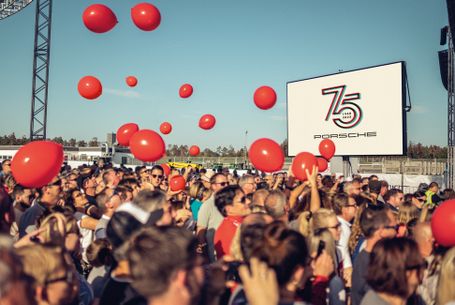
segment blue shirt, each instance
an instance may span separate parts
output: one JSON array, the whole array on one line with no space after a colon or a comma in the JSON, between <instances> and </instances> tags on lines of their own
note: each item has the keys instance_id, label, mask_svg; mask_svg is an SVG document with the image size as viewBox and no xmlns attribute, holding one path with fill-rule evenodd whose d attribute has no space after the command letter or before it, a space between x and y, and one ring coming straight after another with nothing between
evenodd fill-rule
<instances>
[{"instance_id":1,"label":"blue shirt","mask_svg":"<svg viewBox=\"0 0 455 305\"><path fill-rule=\"evenodd\" d=\"M202 207L202 202L196 199L191 199L190 201L190 205L191 211L193 215L194 220L197 221L198 219L198 215L201 205Z\"/></svg>"}]
</instances>

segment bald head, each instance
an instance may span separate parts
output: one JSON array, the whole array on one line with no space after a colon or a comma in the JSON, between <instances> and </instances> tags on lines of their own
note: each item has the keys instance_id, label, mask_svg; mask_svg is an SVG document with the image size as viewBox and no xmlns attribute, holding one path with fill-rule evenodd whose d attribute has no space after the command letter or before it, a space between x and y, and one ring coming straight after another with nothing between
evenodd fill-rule
<instances>
[{"instance_id":1,"label":"bald head","mask_svg":"<svg viewBox=\"0 0 455 305\"><path fill-rule=\"evenodd\" d=\"M265 202L265 200L269 194L269 191L265 189L261 189L254 192L252 200L252 203L255 205L264 206Z\"/></svg>"},{"instance_id":2,"label":"bald head","mask_svg":"<svg viewBox=\"0 0 455 305\"><path fill-rule=\"evenodd\" d=\"M268 214L277 220L279 219L283 219L287 218L287 201L286 197L283 192L279 191L271 191L269 195L267 197L265 201L265 208Z\"/></svg>"},{"instance_id":3,"label":"bald head","mask_svg":"<svg viewBox=\"0 0 455 305\"><path fill-rule=\"evenodd\" d=\"M418 244L419 250L420 252L423 257L427 257L431 255L433 251L434 238L432 233L431 226L429 222L422 222L424 223L419 223L414 227L413 232L413 237L417 244Z\"/></svg>"}]
</instances>

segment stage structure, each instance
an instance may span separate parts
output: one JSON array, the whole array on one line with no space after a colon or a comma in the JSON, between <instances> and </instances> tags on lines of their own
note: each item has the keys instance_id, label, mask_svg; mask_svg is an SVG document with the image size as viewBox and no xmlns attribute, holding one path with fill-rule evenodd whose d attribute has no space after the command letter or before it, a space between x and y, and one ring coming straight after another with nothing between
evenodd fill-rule
<instances>
[{"instance_id":1,"label":"stage structure","mask_svg":"<svg viewBox=\"0 0 455 305\"><path fill-rule=\"evenodd\" d=\"M36 0L34 51L32 82L31 114L30 129L30 140L35 140L46 139L47 119L48 86L49 78L50 51L51 33L52 9L52 0ZM20 11L34 0L0 0L0 20L10 16Z\"/></svg>"}]
</instances>

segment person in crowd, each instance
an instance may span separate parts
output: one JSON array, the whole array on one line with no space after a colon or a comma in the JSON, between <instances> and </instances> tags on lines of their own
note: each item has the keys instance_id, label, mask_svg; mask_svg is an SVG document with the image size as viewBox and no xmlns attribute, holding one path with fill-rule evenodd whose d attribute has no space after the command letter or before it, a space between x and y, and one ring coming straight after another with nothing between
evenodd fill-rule
<instances>
[{"instance_id":1,"label":"person in crowd","mask_svg":"<svg viewBox=\"0 0 455 305\"><path fill-rule=\"evenodd\" d=\"M94 232L95 236L93 238L98 239L106 238L106 231L107 225L112 216L118 207L120 206L121 202L120 197L113 189L107 188L105 190L96 196L97 205L102 214L101 218L97 222Z\"/></svg>"},{"instance_id":2,"label":"person in crowd","mask_svg":"<svg viewBox=\"0 0 455 305\"><path fill-rule=\"evenodd\" d=\"M146 298L148 305L165 305L174 304L189 305L200 297L200 293L204 280L204 272L201 264L202 262L198 257L196 252L197 244L197 239L193 237L191 233L183 229L174 227L163 227L159 228L147 228L140 232L135 236L128 253L128 260L130 267L132 278L134 278L132 285L136 291Z\"/></svg>"},{"instance_id":3,"label":"person in crowd","mask_svg":"<svg viewBox=\"0 0 455 305\"><path fill-rule=\"evenodd\" d=\"M377 180L371 179L371 177L370 176L369 189L369 193L371 197L375 204L379 206L383 206L385 205L385 201L383 197L380 195L381 189L381 182Z\"/></svg>"},{"instance_id":4,"label":"person in crowd","mask_svg":"<svg viewBox=\"0 0 455 305\"><path fill-rule=\"evenodd\" d=\"M1 166L0 176L1 178L5 178L7 176L11 174L11 159L6 159L2 161Z\"/></svg>"},{"instance_id":5,"label":"person in crowd","mask_svg":"<svg viewBox=\"0 0 455 305\"><path fill-rule=\"evenodd\" d=\"M247 195L254 193L256 190L256 183L254 177L250 175L243 175L239 180L238 184L246 196Z\"/></svg>"},{"instance_id":6,"label":"person in crowd","mask_svg":"<svg viewBox=\"0 0 455 305\"><path fill-rule=\"evenodd\" d=\"M283 221L284 223L288 223L288 215L289 209L288 202L286 196L282 191L278 190L270 191L269 195L266 197L264 207L265 205L265 211L276 220Z\"/></svg>"},{"instance_id":7,"label":"person in crowd","mask_svg":"<svg viewBox=\"0 0 455 305\"><path fill-rule=\"evenodd\" d=\"M394 188L387 191L384 196L385 203L386 207L390 209L393 213L398 214L400 208L404 201L404 195L402 191L398 189Z\"/></svg>"},{"instance_id":8,"label":"person in crowd","mask_svg":"<svg viewBox=\"0 0 455 305\"><path fill-rule=\"evenodd\" d=\"M20 222L18 223L19 233L19 237L21 238L29 232L36 230L36 222L41 215L45 213L45 211L56 205L59 202L62 189L60 180L55 180L50 184L45 186L40 189L40 195L33 206L27 209L22 215Z\"/></svg>"},{"instance_id":9,"label":"person in crowd","mask_svg":"<svg viewBox=\"0 0 455 305\"><path fill-rule=\"evenodd\" d=\"M352 222L356 215L357 209L357 205L354 199L346 194L342 193L338 193L333 198L333 209L341 226L341 233L340 238L337 244L337 248L340 252L341 256L340 260L342 261L343 265L343 276L347 286L350 287L351 285L352 271L352 264L351 257L348 244L350 239Z\"/></svg>"},{"instance_id":10,"label":"person in crowd","mask_svg":"<svg viewBox=\"0 0 455 305\"><path fill-rule=\"evenodd\" d=\"M212 195L201 207L199 211L197 226L197 235L200 245L199 247L201 252L206 252L211 263L215 261L214 237L216 230L224 219L223 215L219 211L216 207L214 198L215 198L217 192L228 186L228 182L226 176L220 173L217 173L210 178L210 184Z\"/></svg>"},{"instance_id":11,"label":"person in crowd","mask_svg":"<svg viewBox=\"0 0 455 305\"><path fill-rule=\"evenodd\" d=\"M346 182L343 187L345 193L349 196L353 198L355 198L360 195L361 191L361 182L357 179L356 179L349 182Z\"/></svg>"},{"instance_id":12,"label":"person in crowd","mask_svg":"<svg viewBox=\"0 0 455 305\"><path fill-rule=\"evenodd\" d=\"M103 184L104 182L104 187L110 188L114 188L119 184L120 180L119 176L116 171L112 168L111 168L107 170L102 174Z\"/></svg>"},{"instance_id":13,"label":"person in crowd","mask_svg":"<svg viewBox=\"0 0 455 305\"><path fill-rule=\"evenodd\" d=\"M250 212L248 203L246 200L246 196L242 189L238 186L229 186L216 193L215 198L215 205L224 218L215 233L214 240L215 251L218 259L222 258L224 255L229 254L233 238L244 219Z\"/></svg>"},{"instance_id":14,"label":"person in crowd","mask_svg":"<svg viewBox=\"0 0 455 305\"><path fill-rule=\"evenodd\" d=\"M439 196L439 186L437 182L431 182L428 187L428 189L425 193L426 199L426 204L429 205L430 208L434 208L435 206L436 205L443 201L442 200Z\"/></svg>"},{"instance_id":15,"label":"person in crowd","mask_svg":"<svg viewBox=\"0 0 455 305\"><path fill-rule=\"evenodd\" d=\"M425 263L418 250L417 244L411 239L405 238L388 238L378 241L374 246L370 255L370 260L366 277L367 283L371 289L367 291L360 304L363 305L378 305L376 304L402 305L406 304L407 300L413 295L421 281L422 274L425 267Z\"/></svg>"},{"instance_id":16,"label":"person in crowd","mask_svg":"<svg viewBox=\"0 0 455 305\"><path fill-rule=\"evenodd\" d=\"M79 288L78 285L78 278L75 269L71 267L64 251L58 247L47 246L39 244L35 244L22 247L17 249L16 253L20 259L23 267L23 272L33 280L32 288L37 305L70 305L77 297Z\"/></svg>"},{"instance_id":17,"label":"person in crowd","mask_svg":"<svg viewBox=\"0 0 455 305\"><path fill-rule=\"evenodd\" d=\"M398 235L401 236L406 236L410 234L409 226L412 222L416 222L419 220L420 214L418 209L415 205L410 202L405 202L400 205L400 208L397 215L397 220L399 227Z\"/></svg>"},{"instance_id":18,"label":"person in crowd","mask_svg":"<svg viewBox=\"0 0 455 305\"><path fill-rule=\"evenodd\" d=\"M331 234L328 229L321 229L314 232L315 233L307 238L310 253L317 253L318 249L322 243L328 255L332 258L333 264L333 273L329 275L328 294L328 305L341 305L346 304L347 298L346 294L345 287L342 277L343 277L343 270L338 266L342 266L341 261L341 255L340 251L336 248L336 242Z\"/></svg>"},{"instance_id":19,"label":"person in crowd","mask_svg":"<svg viewBox=\"0 0 455 305\"><path fill-rule=\"evenodd\" d=\"M437 285L436 302L437 305L445 305L453 303L455 300L455 292L454 288L455 278L455 247L453 247L446 252L442 260L441 266L441 270L439 276Z\"/></svg>"},{"instance_id":20,"label":"person in crowd","mask_svg":"<svg viewBox=\"0 0 455 305\"><path fill-rule=\"evenodd\" d=\"M199 211L204 201L205 202L211 195L211 191L204 186L202 182L197 182L192 185L191 185L189 189L190 203L190 208L193 215L194 220L197 221L198 217Z\"/></svg>"},{"instance_id":21,"label":"person in crowd","mask_svg":"<svg viewBox=\"0 0 455 305\"><path fill-rule=\"evenodd\" d=\"M376 243L382 239L395 237L397 233L397 223L393 212L385 208L381 208L376 206L374 207L366 208L363 212L360 218L360 224L365 240L365 246L355 259L353 267L351 295L353 305L359 305L363 298L370 288L366 280L371 253Z\"/></svg>"},{"instance_id":22,"label":"person in crowd","mask_svg":"<svg viewBox=\"0 0 455 305\"><path fill-rule=\"evenodd\" d=\"M156 166L153 166L150 172L150 183L152 186L154 191L155 190L159 190L161 184L164 179L164 172L163 168L159 165L154 165Z\"/></svg>"},{"instance_id":23,"label":"person in crowd","mask_svg":"<svg viewBox=\"0 0 455 305\"><path fill-rule=\"evenodd\" d=\"M113 265L114 261L112 253L112 246L106 238L101 238L93 241L87 249L87 258L92 268L88 276L87 281L91 286L93 290L94 298L94 302L99 302L103 290L109 278L109 274Z\"/></svg>"}]
</instances>

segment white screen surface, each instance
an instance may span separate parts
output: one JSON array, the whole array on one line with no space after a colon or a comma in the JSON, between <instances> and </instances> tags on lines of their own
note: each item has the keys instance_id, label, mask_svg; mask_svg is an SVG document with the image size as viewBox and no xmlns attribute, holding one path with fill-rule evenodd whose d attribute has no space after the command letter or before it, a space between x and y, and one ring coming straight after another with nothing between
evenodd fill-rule
<instances>
[{"instance_id":1,"label":"white screen surface","mask_svg":"<svg viewBox=\"0 0 455 305\"><path fill-rule=\"evenodd\" d=\"M337 156L372 155L403 155L404 100L403 89L403 62L391 64L287 83L287 108L289 155L294 156L301 152L306 151L319 155L318 146L322 139L329 138L335 142Z\"/></svg>"}]
</instances>

